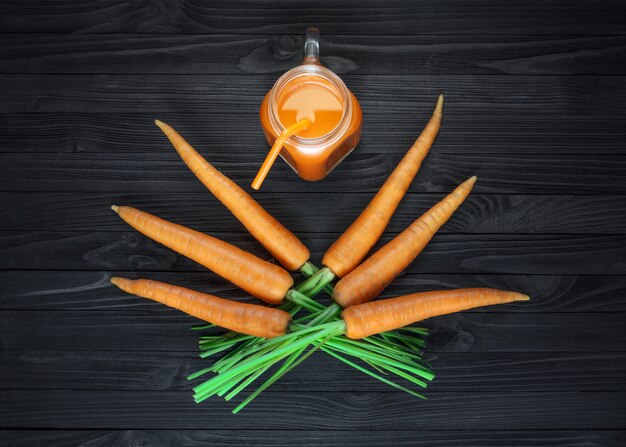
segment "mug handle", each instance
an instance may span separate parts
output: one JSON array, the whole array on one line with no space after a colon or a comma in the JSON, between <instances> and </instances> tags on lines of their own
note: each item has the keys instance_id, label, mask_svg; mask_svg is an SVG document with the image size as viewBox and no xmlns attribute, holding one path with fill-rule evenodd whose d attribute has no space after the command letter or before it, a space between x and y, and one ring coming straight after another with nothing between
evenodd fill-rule
<instances>
[{"instance_id":1,"label":"mug handle","mask_svg":"<svg viewBox=\"0 0 626 447\"><path fill-rule=\"evenodd\" d=\"M305 38L304 51L304 62L307 63L320 64L319 53L319 31L316 27L311 27L306 30Z\"/></svg>"}]
</instances>

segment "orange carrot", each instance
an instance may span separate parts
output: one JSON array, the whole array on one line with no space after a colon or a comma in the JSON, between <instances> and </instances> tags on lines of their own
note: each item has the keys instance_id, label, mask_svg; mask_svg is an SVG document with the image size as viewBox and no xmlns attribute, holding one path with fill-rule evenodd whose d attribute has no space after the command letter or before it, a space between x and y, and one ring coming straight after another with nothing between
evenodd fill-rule
<instances>
[{"instance_id":1,"label":"orange carrot","mask_svg":"<svg viewBox=\"0 0 626 447\"><path fill-rule=\"evenodd\" d=\"M467 180L459 186L450 194L415 221L402 232L338 282L334 288L333 299L344 308L357 304L361 304L372 300L419 255L440 227L451 217L453 213L463 202L469 194L476 180L475 176Z\"/></svg>"},{"instance_id":2,"label":"orange carrot","mask_svg":"<svg viewBox=\"0 0 626 447\"><path fill-rule=\"evenodd\" d=\"M174 129L166 123L156 120L155 122L170 141L182 159L190 169L198 178L231 212L262 245L283 265L289 270L296 271L310 258L310 252L298 238L274 218L246 192L234 182L215 168L207 161Z\"/></svg>"},{"instance_id":3,"label":"orange carrot","mask_svg":"<svg viewBox=\"0 0 626 447\"><path fill-rule=\"evenodd\" d=\"M167 221L150 214L131 207L113 205L112 209L118 213L121 218L134 228L150 238L195 261L245 290L255 297L272 304L279 304L293 284L293 280L287 271L276 265L261 259L252 254L232 245L213 237Z\"/></svg>"},{"instance_id":4,"label":"orange carrot","mask_svg":"<svg viewBox=\"0 0 626 447\"><path fill-rule=\"evenodd\" d=\"M343 277L355 268L360 263L382 235L389 221L413 180L439 131L442 117L443 95L440 94L436 107L430 120L421 134L388 178L368 205L346 231L332 245L325 254L322 261L323 265L328 267L338 277Z\"/></svg>"},{"instance_id":5,"label":"orange carrot","mask_svg":"<svg viewBox=\"0 0 626 447\"><path fill-rule=\"evenodd\" d=\"M234 302L211 295L157 281L143 279L135 280L117 277L112 277L111 282L121 289L128 293L151 299L213 324L244 334L265 338L270 338L286 334L287 326L291 318L290 314L284 311L259 305Z\"/></svg>"},{"instance_id":6,"label":"orange carrot","mask_svg":"<svg viewBox=\"0 0 626 447\"><path fill-rule=\"evenodd\" d=\"M396 329L428 318L483 306L529 300L528 296L520 293L486 288L469 288L464 289L424 292L352 306L343 311L342 317L346 325L346 336L353 339L359 339L375 334Z\"/></svg>"}]
</instances>

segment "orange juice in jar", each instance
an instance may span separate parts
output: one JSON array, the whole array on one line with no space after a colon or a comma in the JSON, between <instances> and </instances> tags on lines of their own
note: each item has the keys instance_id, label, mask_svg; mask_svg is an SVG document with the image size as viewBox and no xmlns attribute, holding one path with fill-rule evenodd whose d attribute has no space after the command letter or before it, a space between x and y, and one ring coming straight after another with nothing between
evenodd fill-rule
<instances>
[{"instance_id":1,"label":"orange juice in jar","mask_svg":"<svg viewBox=\"0 0 626 447\"><path fill-rule=\"evenodd\" d=\"M356 98L337 75L319 63L319 34L317 28L309 28L306 33L305 54L303 63L282 75L265 97L261 105L260 118L266 139L272 145L283 144L279 154L294 170L304 180L314 181L322 179L344 158L356 147L360 139L362 116L360 106Z\"/></svg>"}]
</instances>

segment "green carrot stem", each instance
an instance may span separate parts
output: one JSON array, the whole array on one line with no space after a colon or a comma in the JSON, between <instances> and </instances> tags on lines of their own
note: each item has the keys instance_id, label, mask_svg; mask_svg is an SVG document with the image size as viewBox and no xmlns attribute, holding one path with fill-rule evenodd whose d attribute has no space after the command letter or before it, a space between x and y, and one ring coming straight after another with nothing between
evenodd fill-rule
<instances>
[{"instance_id":1,"label":"green carrot stem","mask_svg":"<svg viewBox=\"0 0 626 447\"><path fill-rule=\"evenodd\" d=\"M313 264L309 261L306 262L301 266L299 270L304 276L309 277L315 274L315 273L320 270Z\"/></svg>"},{"instance_id":2,"label":"green carrot stem","mask_svg":"<svg viewBox=\"0 0 626 447\"><path fill-rule=\"evenodd\" d=\"M335 338L328 341L327 344L331 347L337 347L346 351L356 353L355 357L362 357L394 366L414 373L429 380L434 379L434 374L425 368L418 365L413 366L406 363L400 362L359 347L343 343L343 341Z\"/></svg>"},{"instance_id":3,"label":"green carrot stem","mask_svg":"<svg viewBox=\"0 0 626 447\"><path fill-rule=\"evenodd\" d=\"M332 356L354 368L395 388L405 392L416 397L424 399L426 398L424 396L400 385L396 384L396 383L366 369L342 356L334 352L330 349L326 347L322 347L321 349L328 354Z\"/></svg>"},{"instance_id":4,"label":"green carrot stem","mask_svg":"<svg viewBox=\"0 0 626 447\"><path fill-rule=\"evenodd\" d=\"M422 335L428 335L428 329L424 328L409 327L407 326L408 327L403 327L398 329L398 331L403 331L410 332Z\"/></svg>"},{"instance_id":5,"label":"green carrot stem","mask_svg":"<svg viewBox=\"0 0 626 447\"><path fill-rule=\"evenodd\" d=\"M233 343L231 344L221 346L211 349L203 349L201 353L199 355L200 358L206 358L214 355L229 349L237 343Z\"/></svg>"},{"instance_id":6,"label":"green carrot stem","mask_svg":"<svg viewBox=\"0 0 626 447\"><path fill-rule=\"evenodd\" d=\"M242 352L252 346L253 346L261 340L260 338L253 338L241 344L238 348L233 350L217 361L212 365L212 368L219 368L220 365L229 362L232 357ZM200 353L200 357L206 357L204 353Z\"/></svg>"},{"instance_id":7,"label":"green carrot stem","mask_svg":"<svg viewBox=\"0 0 626 447\"><path fill-rule=\"evenodd\" d=\"M301 324L308 321L315 321L324 311L320 311L318 312L309 314L293 320L291 321L295 324Z\"/></svg>"},{"instance_id":8,"label":"green carrot stem","mask_svg":"<svg viewBox=\"0 0 626 447\"><path fill-rule=\"evenodd\" d=\"M307 345L295 352L290 356L276 373L275 373L246 399L231 412L236 415L242 409L246 406L254 399L281 377L293 369L311 355L329 339L333 334L329 334L326 338L320 342L316 343L316 347L303 356L301 356L302 352L306 349Z\"/></svg>"},{"instance_id":9,"label":"green carrot stem","mask_svg":"<svg viewBox=\"0 0 626 447\"><path fill-rule=\"evenodd\" d=\"M399 349L397 350L405 355L414 356L415 354L408 348L403 346L399 346L393 343L389 342L386 338L380 337L371 336L363 339L362 340L385 349Z\"/></svg>"},{"instance_id":10,"label":"green carrot stem","mask_svg":"<svg viewBox=\"0 0 626 447\"><path fill-rule=\"evenodd\" d=\"M382 374L388 374L384 370L374 363L373 362L361 359L362 361L377 371Z\"/></svg>"},{"instance_id":11,"label":"green carrot stem","mask_svg":"<svg viewBox=\"0 0 626 447\"><path fill-rule=\"evenodd\" d=\"M391 332L386 332L372 336L364 338L366 339L370 339L370 337L379 337L393 344L393 340L397 340L405 344L409 344L412 349L415 345L420 347L422 350L426 342L421 338L417 337L414 335L409 336L398 333L395 331L389 331Z\"/></svg>"},{"instance_id":12,"label":"green carrot stem","mask_svg":"<svg viewBox=\"0 0 626 447\"><path fill-rule=\"evenodd\" d=\"M233 398L255 380L271 367L275 363L269 363L265 367L261 368L256 372L251 375L237 387L224 398L227 402Z\"/></svg>"},{"instance_id":13,"label":"green carrot stem","mask_svg":"<svg viewBox=\"0 0 626 447\"><path fill-rule=\"evenodd\" d=\"M282 366L262 385L263 390L270 386L273 383L281 376L285 374L283 373L287 368L289 366L296 361L301 354L306 350L306 346L293 353L287 358ZM252 399L260 394L261 390L251 399L244 401L245 405L240 405L232 412L235 413L235 410L239 411L252 400ZM231 396L229 395L231 398L242 390L240 388L236 393ZM267 366L269 367L281 360L276 361ZM267 383L271 381L271 383ZM257 389L255 392L259 390Z\"/></svg>"},{"instance_id":14,"label":"green carrot stem","mask_svg":"<svg viewBox=\"0 0 626 447\"><path fill-rule=\"evenodd\" d=\"M199 377L209 372L211 372L211 368L209 367L208 367L194 373L186 377L187 380L189 381Z\"/></svg>"},{"instance_id":15,"label":"green carrot stem","mask_svg":"<svg viewBox=\"0 0 626 447\"><path fill-rule=\"evenodd\" d=\"M273 345L268 346L259 344L253 344L248 348L236 353L224 362L217 362L213 366L213 371L220 374L226 371L236 364L242 359L246 358L250 359L253 358L257 358L258 356L270 351L273 349Z\"/></svg>"},{"instance_id":16,"label":"green carrot stem","mask_svg":"<svg viewBox=\"0 0 626 447\"><path fill-rule=\"evenodd\" d=\"M244 360L236 366L195 388L196 394L207 394L218 388L223 384L235 377L239 374L248 370L261 367L269 361L282 356L283 358L301 347L306 346L316 339L325 337L330 334L341 334L345 329L345 324L342 322L334 322L325 325L303 330L298 333L285 335L268 340L268 342L276 341L281 344L286 340L290 340L296 337L302 337L277 348L277 349L262 356L251 360ZM307 336L302 338L303 333L312 333Z\"/></svg>"},{"instance_id":17,"label":"green carrot stem","mask_svg":"<svg viewBox=\"0 0 626 447\"><path fill-rule=\"evenodd\" d=\"M399 355L395 352L387 349L383 349L378 346L374 345L368 345L365 343L363 343L359 340L354 340L346 338L341 338L342 342L358 347L362 349L367 349L368 351L377 353L383 356L403 362L412 362L408 357L403 355Z\"/></svg>"},{"instance_id":18,"label":"green carrot stem","mask_svg":"<svg viewBox=\"0 0 626 447\"><path fill-rule=\"evenodd\" d=\"M383 364L383 363L387 364L404 365L404 368L412 371L415 369L423 369L423 366L408 358L399 358L387 355L386 351L377 351L371 346L363 347L342 343L346 339L334 339L332 343L328 343L330 348L341 350L343 352L354 356L368 363Z\"/></svg>"},{"instance_id":19,"label":"green carrot stem","mask_svg":"<svg viewBox=\"0 0 626 447\"><path fill-rule=\"evenodd\" d=\"M218 347L224 345L236 343L250 339L255 337L250 335L242 334L237 333L236 336L214 337L200 337L199 341L199 345L203 346L207 348Z\"/></svg>"},{"instance_id":20,"label":"green carrot stem","mask_svg":"<svg viewBox=\"0 0 626 447\"><path fill-rule=\"evenodd\" d=\"M394 351L406 358L412 359L421 360L421 355L418 350L417 354L415 351L408 348L388 343L383 339L379 339L372 337L365 340L367 343L378 346L386 351Z\"/></svg>"},{"instance_id":21,"label":"green carrot stem","mask_svg":"<svg viewBox=\"0 0 626 447\"><path fill-rule=\"evenodd\" d=\"M311 276L297 287L298 291L305 294L309 296L314 296L331 283L336 277L334 273L327 267L324 267Z\"/></svg>"},{"instance_id":22,"label":"green carrot stem","mask_svg":"<svg viewBox=\"0 0 626 447\"><path fill-rule=\"evenodd\" d=\"M274 348L273 346L266 346L266 347L255 352L251 354L248 354L244 357L248 360L252 360L258 358L267 353L271 352ZM226 363L215 369L215 373L222 374L238 363L239 359L244 358L243 356L239 358L233 358L230 362ZM287 343L289 342L284 342Z\"/></svg>"},{"instance_id":23,"label":"green carrot stem","mask_svg":"<svg viewBox=\"0 0 626 447\"><path fill-rule=\"evenodd\" d=\"M342 310L340 306L336 303L332 303L313 320L309 324L313 326L315 325L322 324L335 320L338 317Z\"/></svg>"},{"instance_id":24,"label":"green carrot stem","mask_svg":"<svg viewBox=\"0 0 626 447\"><path fill-rule=\"evenodd\" d=\"M304 276L309 277L313 276L316 272L317 273L320 269L312 263L308 261L300 268L300 271ZM322 289L329 295L331 295L333 290L331 285L329 284Z\"/></svg>"},{"instance_id":25,"label":"green carrot stem","mask_svg":"<svg viewBox=\"0 0 626 447\"><path fill-rule=\"evenodd\" d=\"M232 399L273 365L289 355L281 368L269 380L265 382L258 393L237 408L235 412L240 410L265 389L310 355L301 356L308 344L302 345L301 349L293 350L293 343L301 344L301 340L295 340L283 335L284 345L278 346L275 342L247 336L248 338L225 343L214 339L208 339L200 346L206 350L202 355L219 349L225 350L241 341L245 342L211 367L192 375L195 378L211 370L220 374L195 388L197 401L201 401L215 393L222 395L228 392L227 399ZM330 344L345 354L355 356L383 374L388 371L415 383L425 383L404 372L405 370L425 377L421 367L410 359L421 359L413 350L419 351L424 341L397 333L392 336L384 333L377 338L369 337L362 342L350 341L343 336L338 345L336 339ZM320 270L308 261L300 270L305 275L315 277L306 281L296 288L289 291L285 300L280 307L294 315L303 307L314 314L294 321L290 328L300 338L306 333L306 329L319 330L315 326L336 320L342 309L336 302L326 308L310 298L324 288L331 294L334 275L327 267ZM358 369L399 389L404 388L366 369L359 367ZM424 329L413 328L412 334L424 335ZM290 351L291 354L277 355L276 352ZM216 379L221 377L224 385L218 385ZM343 356L334 356L342 361L347 360ZM234 375L232 371L237 369L241 372ZM223 378L228 372L230 379ZM305 327L301 324L309 320ZM316 339L310 335L307 339ZM325 351L333 348L327 346ZM347 361L350 366L356 365ZM409 392L420 397L417 393Z\"/></svg>"},{"instance_id":26,"label":"green carrot stem","mask_svg":"<svg viewBox=\"0 0 626 447\"><path fill-rule=\"evenodd\" d=\"M287 356L301 348L307 346L317 339L325 337L334 332L337 332L337 328L328 328L309 335L301 339L288 344L249 362L245 361L240 364L236 367L205 382L201 387L194 395L195 402L201 402L214 394L242 373L247 372L253 373L259 368L263 367L274 360L279 360Z\"/></svg>"},{"instance_id":27,"label":"green carrot stem","mask_svg":"<svg viewBox=\"0 0 626 447\"><path fill-rule=\"evenodd\" d=\"M390 372L404 378L409 381L419 386L426 388L429 384L403 371L392 366L387 364L388 365L381 365L382 368L386 369Z\"/></svg>"},{"instance_id":28,"label":"green carrot stem","mask_svg":"<svg viewBox=\"0 0 626 447\"><path fill-rule=\"evenodd\" d=\"M209 324L205 325L195 326L191 327L191 330L203 330L215 327L217 326L213 324Z\"/></svg>"},{"instance_id":29,"label":"green carrot stem","mask_svg":"<svg viewBox=\"0 0 626 447\"><path fill-rule=\"evenodd\" d=\"M290 365L299 357L306 348L306 346L300 350L295 352L285 361L285 365L273 375L271 379L265 382L259 393L268 387L293 368L295 364L291 367L287 367ZM402 371L387 364L382 365L370 360L361 359L372 367L382 373L386 373L382 369L392 370L393 369L396 374L422 386L425 386L424 382L417 379ZM382 355L386 355L385 350L370 347L365 344L358 341L345 339L344 341L350 343L358 345L363 349L373 349ZM233 392L229 396L231 398L238 393L250 383L257 378L260 374L256 374L245 382L245 386L243 383ZM311 354L311 352L298 360L296 364L300 363ZM266 365L268 366L262 370L264 371L272 365ZM246 405L239 406L237 411L245 406ZM418 365L412 363L411 366L417 367ZM252 399L246 400L246 404L250 402ZM398 359L403 361L406 359ZM220 391L218 395L222 394Z\"/></svg>"},{"instance_id":30,"label":"green carrot stem","mask_svg":"<svg viewBox=\"0 0 626 447\"><path fill-rule=\"evenodd\" d=\"M325 309L325 306L323 306L297 290L292 288L287 293L284 298L306 309L311 312L315 312L320 311Z\"/></svg>"},{"instance_id":31,"label":"green carrot stem","mask_svg":"<svg viewBox=\"0 0 626 447\"><path fill-rule=\"evenodd\" d=\"M417 338L414 336L405 336L395 332L395 331L378 334L377 336L373 336L367 337L363 340L369 340L372 338L379 337L393 344L399 348L403 349L404 348L414 349L418 352L422 351L425 345L425 341L421 338ZM402 345L393 342L393 340L398 340Z\"/></svg>"}]
</instances>

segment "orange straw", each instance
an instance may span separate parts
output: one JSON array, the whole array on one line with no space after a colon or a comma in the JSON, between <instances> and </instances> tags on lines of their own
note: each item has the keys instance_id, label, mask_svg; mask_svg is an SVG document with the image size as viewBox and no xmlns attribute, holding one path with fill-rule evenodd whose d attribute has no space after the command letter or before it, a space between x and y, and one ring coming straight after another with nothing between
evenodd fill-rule
<instances>
[{"instance_id":1,"label":"orange straw","mask_svg":"<svg viewBox=\"0 0 626 447\"><path fill-rule=\"evenodd\" d=\"M287 139L301 131L307 129L312 123L309 119L303 118L291 126L285 129L278 137L275 141L252 183L252 188L258 190L263 182L284 144Z\"/></svg>"}]
</instances>

